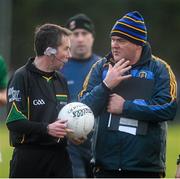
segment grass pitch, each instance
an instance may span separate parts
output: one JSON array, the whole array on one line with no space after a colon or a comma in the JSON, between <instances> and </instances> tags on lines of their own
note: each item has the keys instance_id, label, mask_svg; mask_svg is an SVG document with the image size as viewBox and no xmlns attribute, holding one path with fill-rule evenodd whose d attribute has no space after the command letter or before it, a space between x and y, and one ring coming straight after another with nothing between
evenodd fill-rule
<instances>
[{"instance_id":1,"label":"grass pitch","mask_svg":"<svg viewBox=\"0 0 180 179\"><path fill-rule=\"evenodd\" d=\"M180 155L180 124L175 124L173 125L169 125L168 129L167 146L167 160L166 167L167 165L166 173L166 177L169 178L174 178L176 170L176 162L178 155L179 153ZM8 131L4 123L0 122L0 150L1 154L0 161L0 178L7 178L9 174L9 162L11 158L13 149L14 148L9 146L9 140Z\"/></svg>"}]
</instances>

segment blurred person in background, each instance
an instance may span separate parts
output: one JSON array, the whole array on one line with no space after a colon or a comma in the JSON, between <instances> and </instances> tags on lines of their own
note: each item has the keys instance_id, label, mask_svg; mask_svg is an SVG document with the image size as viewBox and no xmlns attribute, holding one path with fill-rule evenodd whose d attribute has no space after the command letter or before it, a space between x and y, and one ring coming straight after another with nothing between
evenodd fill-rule
<instances>
[{"instance_id":1,"label":"blurred person in background","mask_svg":"<svg viewBox=\"0 0 180 179\"><path fill-rule=\"evenodd\" d=\"M95 177L124 178L160 178L165 176L167 123L168 120L173 120L175 116L177 108L177 86L175 77L169 65L164 61L159 58L152 55L151 48L147 40L147 31L144 19L139 12L134 11L128 13L118 20L117 20L112 29L110 34L111 38L111 52L105 57L94 65L89 73L88 78L80 95L81 101L90 107L97 118L93 140L94 167Z\"/></svg>"},{"instance_id":2,"label":"blurred person in background","mask_svg":"<svg viewBox=\"0 0 180 179\"><path fill-rule=\"evenodd\" d=\"M1 106L5 105L7 101L6 99L6 95L7 79L7 66L5 62L5 61L1 55L0 57L0 106Z\"/></svg>"},{"instance_id":3,"label":"blurred person in background","mask_svg":"<svg viewBox=\"0 0 180 179\"><path fill-rule=\"evenodd\" d=\"M175 177L176 179L180 179L180 154L179 157L177 160L177 168Z\"/></svg>"},{"instance_id":4,"label":"blurred person in background","mask_svg":"<svg viewBox=\"0 0 180 179\"><path fill-rule=\"evenodd\" d=\"M35 57L29 59L26 64L17 70L16 70L8 84L8 113L6 122L10 133L10 145L14 147L13 155L10 164L10 171L9 178L21 178L19 177L27 178L51 178L57 177L61 178L72 177L72 166L66 147L67 141L65 137L68 131L66 120L57 120L57 117L60 110L68 101L69 97L66 80L64 78L58 71L68 60L71 56L70 49L70 38L71 32L67 29L54 24L45 24L36 28L34 38L34 47L36 55Z\"/></svg>"},{"instance_id":5,"label":"blurred person in background","mask_svg":"<svg viewBox=\"0 0 180 179\"><path fill-rule=\"evenodd\" d=\"M72 31L71 42L71 52L72 56L69 60L64 66L61 70L67 80L70 94L71 101L78 101L78 95L82 88L84 80L92 66L100 57L93 53L93 46L95 34L95 30L94 25L91 19L84 14L78 14L67 20L66 27ZM90 160L92 156L91 153L91 140L92 132L86 141L82 144L77 146L70 142L68 145L68 150L72 161L73 171L73 176L77 178L83 177L84 178L89 177L93 177L92 168L90 165Z\"/></svg>"},{"instance_id":6,"label":"blurred person in background","mask_svg":"<svg viewBox=\"0 0 180 179\"><path fill-rule=\"evenodd\" d=\"M5 61L1 55L0 57L0 107L5 105L7 101L6 96L7 78L7 66L5 62ZM2 155L0 150L0 163L2 160ZM1 123L1 118L0 120ZM1 117L1 113L0 116Z\"/></svg>"}]
</instances>

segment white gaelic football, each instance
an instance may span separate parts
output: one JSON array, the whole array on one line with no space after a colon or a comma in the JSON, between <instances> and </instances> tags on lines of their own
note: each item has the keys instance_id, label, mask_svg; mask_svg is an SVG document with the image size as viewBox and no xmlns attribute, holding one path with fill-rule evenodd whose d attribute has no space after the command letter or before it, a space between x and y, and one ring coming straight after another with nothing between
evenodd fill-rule
<instances>
[{"instance_id":1,"label":"white gaelic football","mask_svg":"<svg viewBox=\"0 0 180 179\"><path fill-rule=\"evenodd\" d=\"M58 119L63 120L68 120L67 123L67 128L72 129L73 131L73 133L68 133L67 136L71 138L77 138L86 137L90 132L93 128L94 124L94 116L92 110L86 105L82 103L78 102L73 102L64 106L60 111L58 115Z\"/></svg>"}]
</instances>

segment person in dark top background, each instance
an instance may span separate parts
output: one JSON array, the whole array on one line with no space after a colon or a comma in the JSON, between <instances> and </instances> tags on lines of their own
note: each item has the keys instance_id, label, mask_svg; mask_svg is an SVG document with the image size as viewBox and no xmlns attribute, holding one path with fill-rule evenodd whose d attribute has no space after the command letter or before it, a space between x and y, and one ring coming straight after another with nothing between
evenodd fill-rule
<instances>
[{"instance_id":1,"label":"person in dark top background","mask_svg":"<svg viewBox=\"0 0 180 179\"><path fill-rule=\"evenodd\" d=\"M180 178L180 154L177 160L177 168L175 178L178 179Z\"/></svg>"},{"instance_id":2,"label":"person in dark top background","mask_svg":"<svg viewBox=\"0 0 180 179\"><path fill-rule=\"evenodd\" d=\"M59 111L69 100L69 96L66 81L58 71L68 60L71 56L70 49L70 39L71 31L54 24L44 24L44 25L37 27L35 31L34 42L34 46L36 54L36 58L30 58L26 64L15 72L9 82L8 87L8 105L7 126L10 132L10 140L11 144L14 148L12 159L10 163L10 171L9 178L17 178L21 177L26 178L34 178L44 177L48 178L59 177L65 178L66 177L72 177L72 166L66 147L66 135L68 130L66 126L67 124L65 120L57 120L57 118Z\"/></svg>"},{"instance_id":3,"label":"person in dark top background","mask_svg":"<svg viewBox=\"0 0 180 179\"><path fill-rule=\"evenodd\" d=\"M84 14L78 14L68 19L66 27L72 31L71 42L71 50L72 58L69 59L68 63L65 64L61 71L64 75L67 80L70 94L71 101L78 101L78 95L81 90L83 86L84 81L88 73L92 66L100 57L93 53L93 45L94 41L95 33L94 25L91 19ZM91 154L91 133L88 138L83 144L79 145L75 145L70 142L68 146L68 150L72 161L73 169L73 176L78 178L81 177L93 177L93 175L90 164Z\"/></svg>"}]
</instances>

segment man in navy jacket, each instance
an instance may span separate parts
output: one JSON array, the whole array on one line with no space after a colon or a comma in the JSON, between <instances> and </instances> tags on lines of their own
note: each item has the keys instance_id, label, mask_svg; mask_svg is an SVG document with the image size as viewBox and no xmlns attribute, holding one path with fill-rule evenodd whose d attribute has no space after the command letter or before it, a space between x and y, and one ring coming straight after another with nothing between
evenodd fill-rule
<instances>
[{"instance_id":1,"label":"man in navy jacket","mask_svg":"<svg viewBox=\"0 0 180 179\"><path fill-rule=\"evenodd\" d=\"M95 176L98 177L148 177L165 177L166 130L167 126L166 121L171 120L175 117L177 106L176 98L177 92L177 87L175 77L169 65L159 58L152 55L150 46L147 40L147 32L143 17L138 11L128 13L116 22L111 31L111 52L105 57L93 66L87 78L84 88L80 94L81 101L89 106L97 117L96 129L94 135L93 150L95 165Z\"/></svg>"},{"instance_id":2,"label":"man in navy jacket","mask_svg":"<svg viewBox=\"0 0 180 179\"><path fill-rule=\"evenodd\" d=\"M82 90L84 81L88 73L92 66L100 57L93 53L93 48L94 38L95 32L94 25L91 19L84 14L77 14L69 19L67 22L66 27L72 31L71 42L71 50L72 58L69 59L68 63L66 63L61 71L66 78L68 82L68 86L70 94L71 101L78 101L78 93ZM73 177L78 178L82 177L84 178L88 177L93 178L92 168L90 164L90 160L92 156L91 153L91 138L92 134L90 134L85 142L78 146L73 144L74 143L69 142L68 149L72 161L73 169Z\"/></svg>"}]
</instances>

